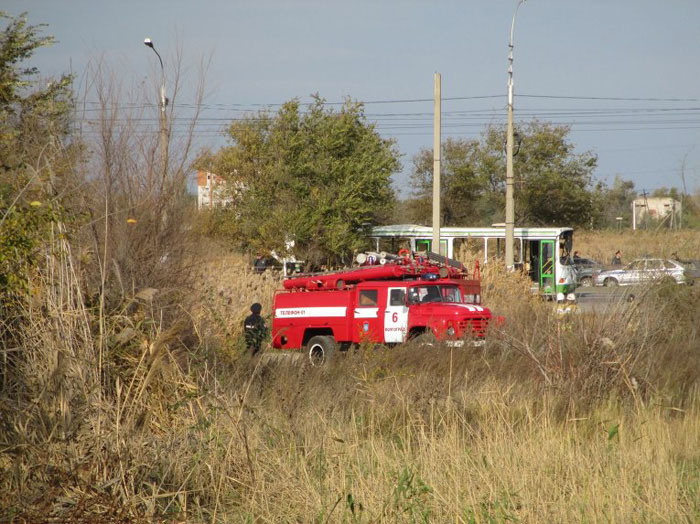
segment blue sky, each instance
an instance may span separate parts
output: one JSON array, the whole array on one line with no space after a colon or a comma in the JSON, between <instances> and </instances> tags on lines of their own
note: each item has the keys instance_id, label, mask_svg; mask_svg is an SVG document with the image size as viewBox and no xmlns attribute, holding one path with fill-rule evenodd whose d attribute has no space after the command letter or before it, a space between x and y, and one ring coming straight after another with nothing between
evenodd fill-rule
<instances>
[{"instance_id":1,"label":"blue sky","mask_svg":"<svg viewBox=\"0 0 700 524\"><path fill-rule=\"evenodd\" d=\"M475 138L490 124L505 123L508 38L515 0L373 0L336 0L120 1L75 0L71 1L6 0L3 9L13 15L27 10L31 23L48 23L46 33L56 36L58 45L38 51L34 64L46 75L72 70L80 77L89 61L101 58L113 64L125 77L144 78L154 73L155 56L142 44L145 37L152 38L168 66L178 42L185 50L185 64L193 65L203 56L212 56L206 82L208 94L198 141L216 147L223 143L220 132L225 122L247 111L316 93L333 103L347 96L367 102L366 113L385 137L395 137L406 168L395 180L403 195L410 193L408 178L412 156L421 148L432 148L432 107L433 73L442 74L443 136ZM700 30L700 3L696 0L529 0L519 9L515 33L515 120L537 119L572 125L571 139L578 151L591 150L600 156L596 176L610 184L616 174L634 181L638 190L681 185L680 166L685 157L688 190L700 190Z\"/></svg>"}]
</instances>

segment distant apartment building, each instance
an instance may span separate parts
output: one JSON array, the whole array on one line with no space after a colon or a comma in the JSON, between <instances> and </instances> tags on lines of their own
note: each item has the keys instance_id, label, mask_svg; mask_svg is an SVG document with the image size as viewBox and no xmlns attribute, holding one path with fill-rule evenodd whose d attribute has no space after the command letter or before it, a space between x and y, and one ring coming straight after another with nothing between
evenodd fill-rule
<instances>
[{"instance_id":1,"label":"distant apartment building","mask_svg":"<svg viewBox=\"0 0 700 524\"><path fill-rule=\"evenodd\" d=\"M211 208L228 205L233 201L227 193L226 188L226 181L221 177L215 174L204 171L197 171L197 206L199 210L207 208Z\"/></svg>"},{"instance_id":2,"label":"distant apartment building","mask_svg":"<svg viewBox=\"0 0 700 524\"><path fill-rule=\"evenodd\" d=\"M648 219L653 219L658 225L659 221L668 222L668 228L678 227L681 213L681 202L669 197L645 197L636 199L632 203L632 215L633 229L637 229Z\"/></svg>"}]
</instances>

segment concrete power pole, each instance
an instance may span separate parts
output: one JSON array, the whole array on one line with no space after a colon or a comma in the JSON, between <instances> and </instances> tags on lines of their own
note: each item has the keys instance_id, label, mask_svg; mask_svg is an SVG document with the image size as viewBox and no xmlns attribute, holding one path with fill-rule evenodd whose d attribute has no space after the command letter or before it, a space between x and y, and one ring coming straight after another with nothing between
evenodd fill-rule
<instances>
[{"instance_id":1,"label":"concrete power pole","mask_svg":"<svg viewBox=\"0 0 700 524\"><path fill-rule=\"evenodd\" d=\"M506 199L505 222L505 261L507 269L512 270L514 267L514 254L513 250L514 242L514 186L513 159L514 126L513 121L513 41L515 22L517 12L520 6L525 0L518 0L512 20L509 43L508 92L508 97L506 151Z\"/></svg>"},{"instance_id":2,"label":"concrete power pole","mask_svg":"<svg viewBox=\"0 0 700 524\"><path fill-rule=\"evenodd\" d=\"M436 253L440 254L440 198L441 142L441 74L436 72L434 76L434 135L433 188L432 239L432 251Z\"/></svg>"},{"instance_id":3,"label":"concrete power pole","mask_svg":"<svg viewBox=\"0 0 700 524\"><path fill-rule=\"evenodd\" d=\"M163 62L161 57L150 38L146 38L143 43L148 47L152 49L158 58L161 69L161 80L159 105L160 111L159 117L160 137L161 163L162 173L161 171L162 181L161 183L164 187L168 166L168 138L167 117L166 110L168 102L166 95L165 74Z\"/></svg>"},{"instance_id":4,"label":"concrete power pole","mask_svg":"<svg viewBox=\"0 0 700 524\"><path fill-rule=\"evenodd\" d=\"M167 176L168 164L168 129L166 109L167 103L167 98L165 92L165 77L163 76L160 93L160 144L162 167L163 186Z\"/></svg>"}]
</instances>

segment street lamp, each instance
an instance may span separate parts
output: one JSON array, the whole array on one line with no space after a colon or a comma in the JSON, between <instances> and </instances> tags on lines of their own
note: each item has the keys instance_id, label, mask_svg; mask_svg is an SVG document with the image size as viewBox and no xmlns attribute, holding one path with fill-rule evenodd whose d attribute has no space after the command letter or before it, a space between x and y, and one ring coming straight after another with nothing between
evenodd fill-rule
<instances>
[{"instance_id":1,"label":"street lamp","mask_svg":"<svg viewBox=\"0 0 700 524\"><path fill-rule=\"evenodd\" d=\"M514 142L513 119L513 39L516 15L520 6L526 0L518 0L513 16L510 33L509 46L508 91L508 115L506 145L506 215L505 220L506 224L505 233L505 257L506 267L511 270L514 268L514 255L513 251L514 239L514 204L513 183L514 179L513 172L513 146Z\"/></svg>"},{"instance_id":2,"label":"street lamp","mask_svg":"<svg viewBox=\"0 0 700 524\"><path fill-rule=\"evenodd\" d=\"M165 77L164 65L161 57L150 38L144 38L144 45L152 49L158 58L161 68L160 106L160 115L159 119L160 123L160 141L162 168L162 176L164 181L167 170L168 148L167 123L166 107L168 103L168 100L166 96Z\"/></svg>"}]
</instances>

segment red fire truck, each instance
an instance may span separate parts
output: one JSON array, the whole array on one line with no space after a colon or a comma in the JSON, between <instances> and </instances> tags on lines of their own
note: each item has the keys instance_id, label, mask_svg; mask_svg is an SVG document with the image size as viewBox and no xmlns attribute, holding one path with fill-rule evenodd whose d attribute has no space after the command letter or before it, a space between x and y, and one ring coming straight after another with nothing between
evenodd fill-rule
<instances>
[{"instance_id":1,"label":"red fire truck","mask_svg":"<svg viewBox=\"0 0 700 524\"><path fill-rule=\"evenodd\" d=\"M343 350L365 341L390 345L404 342L415 337L434 338L459 347L468 341L477 342L482 341L492 315L489 309L481 305L480 286L477 267L472 279L461 263L430 253L424 257L404 252L397 256L389 256L379 265L369 265L341 271L300 276L284 280L284 289L275 294L273 307L272 340L273 348L295 350L304 348L313 364L322 363L338 349ZM365 263L375 257L362 257Z\"/></svg>"}]
</instances>

